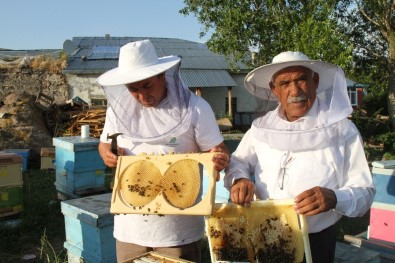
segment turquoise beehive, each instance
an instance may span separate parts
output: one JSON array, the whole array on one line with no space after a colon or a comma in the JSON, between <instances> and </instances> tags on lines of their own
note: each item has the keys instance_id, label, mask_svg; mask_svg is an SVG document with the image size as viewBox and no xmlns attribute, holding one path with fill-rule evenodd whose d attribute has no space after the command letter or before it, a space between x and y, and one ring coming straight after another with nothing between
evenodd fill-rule
<instances>
[{"instance_id":1,"label":"turquoise beehive","mask_svg":"<svg viewBox=\"0 0 395 263\"><path fill-rule=\"evenodd\" d=\"M70 136L68 137L57 137L53 138L53 144L55 147L55 160L56 178L55 185L58 192L59 193L66 196L66 198L77 198L86 195L105 191L105 165L99 154L98 149L99 139L91 137L86 138L82 138L79 136Z\"/></svg>"}]
</instances>

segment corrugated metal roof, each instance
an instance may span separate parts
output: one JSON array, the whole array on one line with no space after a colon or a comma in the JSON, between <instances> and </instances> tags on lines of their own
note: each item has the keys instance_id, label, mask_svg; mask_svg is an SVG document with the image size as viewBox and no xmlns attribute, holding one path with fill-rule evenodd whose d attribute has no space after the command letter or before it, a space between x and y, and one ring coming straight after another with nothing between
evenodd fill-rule
<instances>
[{"instance_id":1,"label":"corrugated metal roof","mask_svg":"<svg viewBox=\"0 0 395 263\"><path fill-rule=\"evenodd\" d=\"M120 47L129 42L146 39L150 39L154 46L157 53L158 57L173 55L177 55L182 57L181 64L181 73L184 80L190 87L220 87L237 86L228 72L229 67L225 57L210 51L205 44L185 40L169 38L124 37L74 37L72 41L66 40L63 47L68 51L69 55L68 65L64 72L65 73L83 74L102 73L117 66ZM249 69L245 66L241 65L245 69Z\"/></svg>"},{"instance_id":2,"label":"corrugated metal roof","mask_svg":"<svg viewBox=\"0 0 395 263\"><path fill-rule=\"evenodd\" d=\"M233 79L226 70L188 70L186 69L181 71L181 77L188 87L202 87L200 88L209 87L233 87L237 85Z\"/></svg>"}]
</instances>

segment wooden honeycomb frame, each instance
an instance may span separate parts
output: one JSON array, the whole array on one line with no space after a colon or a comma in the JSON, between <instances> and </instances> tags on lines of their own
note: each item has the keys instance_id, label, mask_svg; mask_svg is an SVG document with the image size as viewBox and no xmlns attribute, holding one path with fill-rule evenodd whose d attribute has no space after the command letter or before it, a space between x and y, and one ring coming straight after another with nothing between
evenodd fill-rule
<instances>
[{"instance_id":1,"label":"wooden honeycomb frame","mask_svg":"<svg viewBox=\"0 0 395 263\"><path fill-rule=\"evenodd\" d=\"M151 214L164 215L168 214L185 215L210 215L214 206L217 172L212 161L213 157L216 153L192 153L188 154L179 154L157 155L122 156L118 156L118 164L116 169L112 194L110 212L114 214ZM171 205L164 197L162 193L160 193L150 202L144 206L136 207L130 205L125 202L121 192L121 177L123 172L133 163L138 161L147 160L155 164L163 176L164 174L171 164L184 159L191 159L201 163L208 172L209 180L208 189L203 189L204 194L200 202L190 207L182 209ZM203 182L201 182L201 187L203 188Z\"/></svg>"},{"instance_id":2,"label":"wooden honeycomb frame","mask_svg":"<svg viewBox=\"0 0 395 263\"><path fill-rule=\"evenodd\" d=\"M268 249L272 252L272 259L275 258L275 254L282 255L289 253L295 257L295 262L302 262L304 253L307 263L312 263L308 233L308 229L305 216L295 214L293 208L294 204L293 200L284 199L286 200L274 200L256 201L252 202L250 207L243 207L232 203L222 204L215 204L212 215L206 217L206 232L209 244L211 260L212 263L233 262L251 262L255 263L260 262L257 258L252 259L252 255L258 255L257 250L265 243L263 250ZM281 243L278 239L285 237L284 233L291 234L295 236L286 242L293 245L295 241L300 245L295 247L296 250L292 252L286 251L287 243ZM270 243L267 234L272 235L273 243L282 244L276 248L282 251L275 252L276 249L270 248L266 245ZM279 259L270 260L269 252L263 262L275 262ZM284 216L286 224L284 225L278 224L281 221L279 216ZM249 258L242 260L234 260L234 256ZM283 233L278 230L280 226L286 228ZM266 236L262 242L262 235ZM261 229L271 229L268 231ZM272 224L275 221L277 224Z\"/></svg>"}]
</instances>

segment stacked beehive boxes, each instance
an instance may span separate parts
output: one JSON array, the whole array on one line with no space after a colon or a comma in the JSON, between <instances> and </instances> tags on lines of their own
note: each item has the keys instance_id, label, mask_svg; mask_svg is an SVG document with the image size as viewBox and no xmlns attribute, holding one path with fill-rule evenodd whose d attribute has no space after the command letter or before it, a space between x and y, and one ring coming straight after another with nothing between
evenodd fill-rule
<instances>
[{"instance_id":1,"label":"stacked beehive boxes","mask_svg":"<svg viewBox=\"0 0 395 263\"><path fill-rule=\"evenodd\" d=\"M21 212L23 208L23 187L22 168L23 158L19 155L16 154L0 153L0 217L5 217L17 214Z\"/></svg>"},{"instance_id":2,"label":"stacked beehive boxes","mask_svg":"<svg viewBox=\"0 0 395 263\"><path fill-rule=\"evenodd\" d=\"M82 262L91 263L103 263L116 262L116 243L113 234L113 222L114 218L110 211L110 205L111 193L108 194L94 195L86 197L62 201L61 206L62 213L64 214L66 239L63 246L67 249L68 259L68 263L78 263Z\"/></svg>"},{"instance_id":3,"label":"stacked beehive boxes","mask_svg":"<svg viewBox=\"0 0 395 263\"><path fill-rule=\"evenodd\" d=\"M102 193L106 191L105 182L105 165L99 154L98 149L99 139L90 137L88 138L82 138L79 136L68 136L66 137L57 137L53 138L53 144L55 147L55 158L56 179L55 183L59 198L63 200L81 197L94 194Z\"/></svg>"},{"instance_id":4,"label":"stacked beehive boxes","mask_svg":"<svg viewBox=\"0 0 395 263\"><path fill-rule=\"evenodd\" d=\"M372 207L370 212L369 239L373 239L379 241L395 246L395 170L395 159L390 161L377 161L372 163L373 166L372 171L373 178L376 189L376 193Z\"/></svg>"}]
</instances>

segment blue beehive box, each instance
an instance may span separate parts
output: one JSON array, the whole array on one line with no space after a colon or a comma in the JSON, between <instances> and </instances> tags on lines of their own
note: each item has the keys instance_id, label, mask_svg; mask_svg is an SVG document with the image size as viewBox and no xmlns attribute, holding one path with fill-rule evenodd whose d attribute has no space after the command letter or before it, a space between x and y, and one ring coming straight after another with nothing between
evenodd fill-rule
<instances>
[{"instance_id":1,"label":"blue beehive box","mask_svg":"<svg viewBox=\"0 0 395 263\"><path fill-rule=\"evenodd\" d=\"M89 263L116 263L116 244L113 235L113 226L114 218L110 211L110 205L111 193L105 194L90 196L61 202L61 208L65 221L65 226L66 240L63 245L67 249L68 255L68 263L78 263L82 262Z\"/></svg>"},{"instance_id":2,"label":"blue beehive box","mask_svg":"<svg viewBox=\"0 0 395 263\"><path fill-rule=\"evenodd\" d=\"M372 171L373 181L376 188L376 193L373 201L375 202L387 204L395 205L395 160L389 160L385 161L376 161L372 163Z\"/></svg>"},{"instance_id":3,"label":"blue beehive box","mask_svg":"<svg viewBox=\"0 0 395 263\"><path fill-rule=\"evenodd\" d=\"M67 137L59 137L53 138L53 144L55 147L55 159L56 179L55 183L57 191L69 197L77 198L87 194L88 193L96 193L105 190L105 165L99 154L98 149L99 139L95 138L82 138L79 136L71 136Z\"/></svg>"},{"instance_id":4,"label":"blue beehive box","mask_svg":"<svg viewBox=\"0 0 395 263\"><path fill-rule=\"evenodd\" d=\"M12 153L20 155L23 159L22 166L22 171L27 171L28 166L28 162L30 153L30 149L5 149L1 151L0 152L1 153Z\"/></svg>"}]
</instances>

